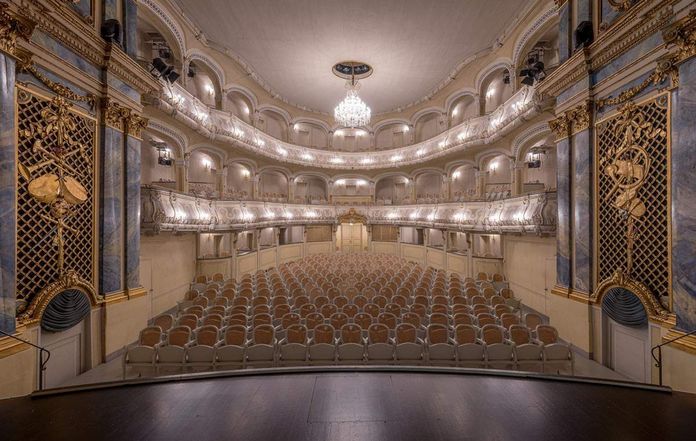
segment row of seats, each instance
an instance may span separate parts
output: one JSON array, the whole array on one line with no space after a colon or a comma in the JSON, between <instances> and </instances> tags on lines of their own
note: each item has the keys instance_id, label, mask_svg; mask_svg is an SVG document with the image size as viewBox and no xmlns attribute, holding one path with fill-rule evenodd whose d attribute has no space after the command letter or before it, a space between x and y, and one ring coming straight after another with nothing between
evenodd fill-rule
<instances>
[{"instance_id":1,"label":"row of seats","mask_svg":"<svg viewBox=\"0 0 696 441\"><path fill-rule=\"evenodd\" d=\"M547 325L538 325L534 337L524 325L513 325L509 330L510 338L506 337L506 330L496 325L486 325L480 330L470 325L458 325L452 338L445 325L429 324L425 339L419 338L416 327L408 323L398 325L393 336L386 324L374 323L366 330L355 324L345 324L338 330L328 324L319 324L310 332L305 325L293 324L288 327L282 340L277 338L275 328L268 324L257 325L251 332L244 325L232 325L221 331L214 326L204 326L197 331L193 339L191 329L183 325L173 328L166 334L166 343L162 342L162 330L157 327L146 328L141 334L141 345L131 349L124 361L124 379L127 365L141 372L160 374L172 372L257 367L348 364L395 364L517 369L530 369L542 371L569 367L573 374L573 357L568 345L559 343L556 329Z\"/></svg>"}]
</instances>

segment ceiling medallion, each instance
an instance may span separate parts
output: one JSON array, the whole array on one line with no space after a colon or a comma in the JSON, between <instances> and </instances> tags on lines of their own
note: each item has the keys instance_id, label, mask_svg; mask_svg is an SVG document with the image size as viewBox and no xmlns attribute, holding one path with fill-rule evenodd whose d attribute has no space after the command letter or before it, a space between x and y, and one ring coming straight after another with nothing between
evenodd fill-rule
<instances>
[{"instance_id":1,"label":"ceiling medallion","mask_svg":"<svg viewBox=\"0 0 696 441\"><path fill-rule=\"evenodd\" d=\"M338 104L334 111L335 120L342 126L352 128L365 126L370 123L371 115L371 109L358 97L359 84L356 78L365 78L372 74L372 69L368 64L349 61L336 64L333 68L333 73L340 77L347 79L346 86L347 91L346 98Z\"/></svg>"}]
</instances>

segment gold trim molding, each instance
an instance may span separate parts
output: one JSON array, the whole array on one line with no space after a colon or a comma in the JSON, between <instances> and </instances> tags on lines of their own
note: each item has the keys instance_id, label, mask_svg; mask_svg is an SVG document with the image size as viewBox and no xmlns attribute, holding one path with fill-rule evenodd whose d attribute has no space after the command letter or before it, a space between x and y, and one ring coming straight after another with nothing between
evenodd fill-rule
<instances>
[{"instance_id":1,"label":"gold trim molding","mask_svg":"<svg viewBox=\"0 0 696 441\"><path fill-rule=\"evenodd\" d=\"M629 9L634 5L634 1L632 0L608 0L609 4L614 11L625 11Z\"/></svg>"},{"instance_id":2,"label":"gold trim molding","mask_svg":"<svg viewBox=\"0 0 696 441\"><path fill-rule=\"evenodd\" d=\"M600 303L604 295L610 288L623 288L634 294L642 303L650 320L661 323L674 324L674 316L668 310L663 307L648 288L640 282L635 280L620 270L616 270L612 277L601 282L597 288L594 294L590 296L591 303Z\"/></svg>"},{"instance_id":3,"label":"gold trim molding","mask_svg":"<svg viewBox=\"0 0 696 441\"><path fill-rule=\"evenodd\" d=\"M19 64L20 71L21 70L31 74L40 81L53 92L62 97L73 101L84 102L89 104L93 109L97 98L92 94L88 94L83 96L76 93L66 86L53 81L39 71L35 64L33 64L29 59L22 59Z\"/></svg>"},{"instance_id":4,"label":"gold trim molding","mask_svg":"<svg viewBox=\"0 0 696 441\"><path fill-rule=\"evenodd\" d=\"M589 128L592 122L593 108L591 100L587 100L582 104L563 113L553 120L549 121L549 127L556 136L557 141L567 138Z\"/></svg>"},{"instance_id":5,"label":"gold trim molding","mask_svg":"<svg viewBox=\"0 0 696 441\"><path fill-rule=\"evenodd\" d=\"M673 58L673 63L678 64L696 55L696 10L691 10L687 16L673 24L663 31L663 38L666 48L676 47L677 51Z\"/></svg>"},{"instance_id":6,"label":"gold trim molding","mask_svg":"<svg viewBox=\"0 0 696 441\"><path fill-rule=\"evenodd\" d=\"M349 211L338 217L338 224L345 223L358 223L367 224L367 217L356 212L355 208L350 208Z\"/></svg>"},{"instance_id":7,"label":"gold trim molding","mask_svg":"<svg viewBox=\"0 0 696 441\"><path fill-rule=\"evenodd\" d=\"M13 17L8 12L10 6L6 3L0 3L0 51L4 52L12 56L17 55L17 39L20 38L28 41L33 31L34 24L28 21L18 19Z\"/></svg>"},{"instance_id":8,"label":"gold trim molding","mask_svg":"<svg viewBox=\"0 0 696 441\"><path fill-rule=\"evenodd\" d=\"M45 287L34 297L29 305L18 317L19 322L26 325L39 322L47 306L54 298L65 290L74 289L82 291L90 300L93 307L104 301L103 297L97 294L91 283L84 279L75 270L69 270L57 280L49 284Z\"/></svg>"}]
</instances>

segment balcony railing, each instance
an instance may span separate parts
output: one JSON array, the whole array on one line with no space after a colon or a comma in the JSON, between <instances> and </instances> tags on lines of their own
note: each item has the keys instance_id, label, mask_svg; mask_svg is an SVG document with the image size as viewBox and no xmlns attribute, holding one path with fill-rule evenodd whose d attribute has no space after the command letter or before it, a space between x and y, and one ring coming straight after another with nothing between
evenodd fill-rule
<instances>
[{"instance_id":1,"label":"balcony railing","mask_svg":"<svg viewBox=\"0 0 696 441\"><path fill-rule=\"evenodd\" d=\"M153 105L212 140L229 143L277 160L308 166L341 169L367 169L390 168L419 163L466 149L471 146L488 144L496 141L520 125L540 114L542 110L542 101L533 88L523 87L491 114L470 119L428 140L402 148L365 152L340 152L316 149L281 141L261 131L228 112L211 109L178 84L165 86L162 96L153 100Z\"/></svg>"},{"instance_id":2,"label":"balcony railing","mask_svg":"<svg viewBox=\"0 0 696 441\"><path fill-rule=\"evenodd\" d=\"M350 206L294 204L273 202L215 200L148 186L144 186L141 193L142 211L142 227L146 232L175 231L197 231L236 230L275 226L338 223L340 216L350 210ZM368 205L355 207L357 211L366 216L368 224L410 225L464 231L547 235L555 233L557 204L555 192L546 192L497 201L486 201L387 206Z\"/></svg>"}]
</instances>

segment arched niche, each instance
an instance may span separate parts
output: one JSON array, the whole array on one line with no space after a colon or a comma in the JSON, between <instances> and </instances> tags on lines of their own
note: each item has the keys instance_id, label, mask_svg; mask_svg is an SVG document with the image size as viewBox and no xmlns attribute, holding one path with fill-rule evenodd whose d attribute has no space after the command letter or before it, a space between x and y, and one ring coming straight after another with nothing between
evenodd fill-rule
<instances>
[{"instance_id":1,"label":"arched niche","mask_svg":"<svg viewBox=\"0 0 696 441\"><path fill-rule=\"evenodd\" d=\"M361 177L337 177L332 186L332 194L336 196L367 196L371 195L371 187L368 179Z\"/></svg>"},{"instance_id":2,"label":"arched niche","mask_svg":"<svg viewBox=\"0 0 696 441\"><path fill-rule=\"evenodd\" d=\"M320 204L327 203L329 198L329 190L327 181L321 177L313 175L297 175L294 181L295 185L294 198L294 202L305 203L313 203Z\"/></svg>"},{"instance_id":3,"label":"arched niche","mask_svg":"<svg viewBox=\"0 0 696 441\"><path fill-rule=\"evenodd\" d=\"M383 125L375 131L375 150L383 150L403 147L409 144L410 136L410 128L408 124L403 122L395 122Z\"/></svg>"},{"instance_id":4,"label":"arched niche","mask_svg":"<svg viewBox=\"0 0 696 441\"><path fill-rule=\"evenodd\" d=\"M375 196L377 204L400 204L410 200L410 190L408 184L408 177L401 175L391 175L379 179L375 185Z\"/></svg>"},{"instance_id":5,"label":"arched niche","mask_svg":"<svg viewBox=\"0 0 696 441\"><path fill-rule=\"evenodd\" d=\"M441 202L445 197L442 190L443 179L443 175L441 172L433 171L427 171L417 174L414 180L415 192L417 200L425 200L425 202Z\"/></svg>"},{"instance_id":6,"label":"arched niche","mask_svg":"<svg viewBox=\"0 0 696 441\"><path fill-rule=\"evenodd\" d=\"M187 76L186 87L188 91L206 105L216 109L222 109L222 86L219 82L215 73L203 60L196 59L188 63L188 72L184 72Z\"/></svg>"},{"instance_id":7,"label":"arched niche","mask_svg":"<svg viewBox=\"0 0 696 441\"><path fill-rule=\"evenodd\" d=\"M264 109L259 111L258 129L273 137L282 141L288 141L288 124L286 118L278 112L272 109Z\"/></svg>"},{"instance_id":8,"label":"arched niche","mask_svg":"<svg viewBox=\"0 0 696 441\"><path fill-rule=\"evenodd\" d=\"M513 84L511 80L512 74L508 68L504 67L500 67L491 71L483 79L479 93L481 100L481 106L482 114L489 114L495 110L512 96L514 92Z\"/></svg>"},{"instance_id":9,"label":"arched niche","mask_svg":"<svg viewBox=\"0 0 696 441\"><path fill-rule=\"evenodd\" d=\"M347 151L351 152L356 151L365 151L370 149L370 139L369 132L363 128L342 128L334 131L333 138L333 149L340 151Z\"/></svg>"},{"instance_id":10,"label":"arched niche","mask_svg":"<svg viewBox=\"0 0 696 441\"><path fill-rule=\"evenodd\" d=\"M486 183L489 185L511 184L512 177L511 179L510 158L505 154L499 153L501 154L493 154L482 159L480 168L487 172L486 179Z\"/></svg>"},{"instance_id":11,"label":"arched niche","mask_svg":"<svg viewBox=\"0 0 696 441\"><path fill-rule=\"evenodd\" d=\"M253 184L252 179L253 173L250 167L245 164L237 162L232 162L227 165L226 188L225 198L239 199L243 200L251 198L253 193Z\"/></svg>"},{"instance_id":12,"label":"arched niche","mask_svg":"<svg viewBox=\"0 0 696 441\"><path fill-rule=\"evenodd\" d=\"M225 110L231 113L248 124L252 124L252 115L254 112L254 108L253 103L250 97L238 90L232 90L227 93L225 103Z\"/></svg>"},{"instance_id":13,"label":"arched niche","mask_svg":"<svg viewBox=\"0 0 696 441\"><path fill-rule=\"evenodd\" d=\"M469 119L479 116L479 110L476 98L471 94L467 94L461 96L454 101L453 101L449 111L450 127L453 127Z\"/></svg>"},{"instance_id":14,"label":"arched niche","mask_svg":"<svg viewBox=\"0 0 696 441\"><path fill-rule=\"evenodd\" d=\"M177 189L177 179L175 161L181 158L181 154L178 148L171 142L162 137L144 130L141 146L141 183L155 185L173 189Z\"/></svg>"},{"instance_id":15,"label":"arched niche","mask_svg":"<svg viewBox=\"0 0 696 441\"><path fill-rule=\"evenodd\" d=\"M190 184L215 184L216 180L216 171L219 167L217 159L212 153L201 150L195 150L190 153L188 165L188 180Z\"/></svg>"},{"instance_id":16,"label":"arched niche","mask_svg":"<svg viewBox=\"0 0 696 441\"><path fill-rule=\"evenodd\" d=\"M432 138L442 132L445 128L441 116L443 115L438 111L432 111L430 112L424 113L419 116L414 125L415 135L415 141L416 143L428 140L428 139Z\"/></svg>"},{"instance_id":17,"label":"arched niche","mask_svg":"<svg viewBox=\"0 0 696 441\"><path fill-rule=\"evenodd\" d=\"M272 169L262 170L259 174L259 197L263 200L274 200L272 201L282 200L287 201L289 191L288 190L288 179L287 175L280 171Z\"/></svg>"},{"instance_id":18,"label":"arched niche","mask_svg":"<svg viewBox=\"0 0 696 441\"><path fill-rule=\"evenodd\" d=\"M559 45L558 19L547 21L536 33L530 37L522 48L520 54L516 67L518 73L527 68L528 60L530 52L535 52L539 49L542 49L543 54L540 60L544 63L545 71L547 75L559 65L560 58ZM521 82L523 77L517 74L516 78L518 87L522 86Z\"/></svg>"},{"instance_id":19,"label":"arched niche","mask_svg":"<svg viewBox=\"0 0 696 441\"><path fill-rule=\"evenodd\" d=\"M545 138L524 147L520 152L520 160L524 163L521 170L522 186L523 193L556 189L557 165L556 149L553 140Z\"/></svg>"},{"instance_id":20,"label":"arched niche","mask_svg":"<svg viewBox=\"0 0 696 441\"><path fill-rule=\"evenodd\" d=\"M291 125L290 135L291 141L295 144L312 148L320 149L324 149L328 148L328 133L327 129L319 124L309 121L298 121Z\"/></svg>"},{"instance_id":21,"label":"arched niche","mask_svg":"<svg viewBox=\"0 0 696 441\"><path fill-rule=\"evenodd\" d=\"M454 201L462 201L474 199L476 196L476 170L473 164L464 164L452 169L450 176L450 185L451 199Z\"/></svg>"},{"instance_id":22,"label":"arched niche","mask_svg":"<svg viewBox=\"0 0 696 441\"><path fill-rule=\"evenodd\" d=\"M161 58L168 64L174 67L179 74L182 74L183 59L183 49L177 41L170 28L157 17L145 8L139 8L137 20L137 39L136 60L149 70L152 62L154 58Z\"/></svg>"}]
</instances>

